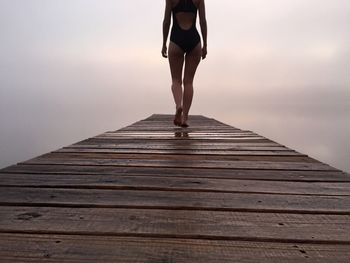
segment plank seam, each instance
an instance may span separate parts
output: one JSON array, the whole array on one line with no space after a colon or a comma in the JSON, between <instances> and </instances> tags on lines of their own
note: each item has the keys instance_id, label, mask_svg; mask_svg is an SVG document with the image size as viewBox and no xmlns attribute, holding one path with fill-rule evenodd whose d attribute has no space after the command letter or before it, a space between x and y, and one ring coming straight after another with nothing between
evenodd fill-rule
<instances>
[{"instance_id":1,"label":"plank seam","mask_svg":"<svg viewBox=\"0 0 350 263\"><path fill-rule=\"evenodd\" d=\"M0 206L5 207L9 206L24 207L44 207L67 208L91 208L102 209L107 208L124 209L128 209L135 210L133 209L162 210L191 211L207 211L230 212L259 213L271 214L272 213L287 214L320 215L350 215L350 211L338 211L316 210L301 210L293 209L289 210L275 209L269 209L237 208L223 208L188 206L174 206L172 207L168 206L134 205L109 205L82 203L78 204L60 203L47 203L35 202L31 203L13 202L0 202Z\"/></svg>"},{"instance_id":2,"label":"plank seam","mask_svg":"<svg viewBox=\"0 0 350 263\"><path fill-rule=\"evenodd\" d=\"M42 234L65 235L75 235L98 236L107 236L130 237L145 237L168 238L194 239L203 240L222 240L245 241L257 242L280 243L289 243L312 244L318 244L341 245L349 245L350 241L337 240L307 239L291 239L287 238L283 239L277 238L266 238L260 237L252 238L240 236L221 236L199 235L185 235L163 234L139 233L119 233L97 232L72 231L68 232L60 231L34 230L4 230L0 228L0 233L9 234Z\"/></svg>"},{"instance_id":3,"label":"plank seam","mask_svg":"<svg viewBox=\"0 0 350 263\"><path fill-rule=\"evenodd\" d=\"M88 189L111 190L119 190L142 191L156 191L177 192L210 193L234 193L251 194L274 195L282 195L305 196L313 196L336 197L343 197L350 196L350 194L323 194L293 193L285 192L281 193L273 192L248 191L228 191L222 190L200 189L194 189L172 188L156 187L124 186L110 186L104 185L98 186L76 185L60 185L56 186L52 185L23 185L25 184L19 185L4 184L0 186L0 188L10 187L13 188L35 188L41 189L39 188L62 189Z\"/></svg>"},{"instance_id":4,"label":"plank seam","mask_svg":"<svg viewBox=\"0 0 350 263\"><path fill-rule=\"evenodd\" d=\"M260 181L284 182L307 182L312 183L316 182L333 183L350 183L350 176L348 180L334 180L312 179L279 179L257 178L247 178L243 176L241 177L230 178L228 177L216 177L210 176L202 177L189 175L189 176L170 175L164 176L165 175L139 174L128 173L114 174L92 173L84 171L84 173L70 172L61 172L43 171L45 172L32 171L28 172L24 171L20 172L16 171L0 171L0 175L3 174L14 174L21 175L19 174L34 175L89 175L104 176L108 175L109 176L130 176L147 177L174 178L197 179L203 179L226 180L237 180ZM335 172L338 173L340 172Z\"/></svg>"},{"instance_id":5,"label":"plank seam","mask_svg":"<svg viewBox=\"0 0 350 263\"><path fill-rule=\"evenodd\" d=\"M151 165L145 165L111 164L100 164L96 165L82 164L54 163L49 163L51 162L44 163L40 163L25 161L27 162L21 162L17 164L22 165L43 165L50 166L48 165L67 166L88 166L86 167L94 166L98 166L103 167L107 166L116 167L145 167L168 168L189 168L193 170L196 169L205 169L210 170L214 169L233 170L252 170L275 171L303 171L318 172L316 171L323 172L329 172L340 171L340 170L333 168L329 166L329 169L316 169L302 169L284 168L286 169L280 168L258 168L260 169L255 168L243 167L245 168L239 167L201 167L183 166L179 165L173 166L163 165L165 166L158 166L150 164ZM143 160L141 159L133 159L136 160ZM126 157L125 160L129 160ZM290 163L293 164L293 162ZM100 159L103 160L105 159Z\"/></svg>"}]
</instances>

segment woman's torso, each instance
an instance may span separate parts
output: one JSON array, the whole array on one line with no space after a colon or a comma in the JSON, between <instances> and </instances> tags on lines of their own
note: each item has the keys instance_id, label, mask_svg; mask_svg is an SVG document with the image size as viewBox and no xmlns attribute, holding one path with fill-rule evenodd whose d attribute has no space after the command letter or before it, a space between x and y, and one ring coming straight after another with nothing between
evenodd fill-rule
<instances>
[{"instance_id":1,"label":"woman's torso","mask_svg":"<svg viewBox=\"0 0 350 263\"><path fill-rule=\"evenodd\" d=\"M180 29L184 30L188 30L192 28L195 28L196 24L197 12L200 0L172 0L172 11L174 23L173 24L180 27Z\"/></svg>"}]
</instances>

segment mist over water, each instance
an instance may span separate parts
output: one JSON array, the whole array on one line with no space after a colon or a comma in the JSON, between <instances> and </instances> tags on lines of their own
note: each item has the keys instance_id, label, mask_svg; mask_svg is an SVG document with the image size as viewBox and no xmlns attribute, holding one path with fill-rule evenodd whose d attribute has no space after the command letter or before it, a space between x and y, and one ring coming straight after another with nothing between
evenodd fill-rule
<instances>
[{"instance_id":1,"label":"mist over water","mask_svg":"<svg viewBox=\"0 0 350 263\"><path fill-rule=\"evenodd\" d=\"M169 63L160 56L162 15L165 1L59 0L0 0L0 168L46 153L109 130L115 130L156 113L173 113L175 109L170 87ZM350 145L348 137L350 133L350 73L350 34L348 28L350 17L350 2L341 0L265 0L232 1L228 0L206 0L209 32L207 59L200 64L195 81L195 92L191 113L212 117L238 128L252 131L340 169L350 172Z\"/></svg>"}]
</instances>

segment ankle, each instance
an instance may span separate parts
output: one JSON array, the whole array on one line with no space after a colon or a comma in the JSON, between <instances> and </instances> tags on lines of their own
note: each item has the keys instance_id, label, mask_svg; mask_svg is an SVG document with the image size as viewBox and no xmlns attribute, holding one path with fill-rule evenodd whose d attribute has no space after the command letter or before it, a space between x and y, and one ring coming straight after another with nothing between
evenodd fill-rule
<instances>
[{"instance_id":1,"label":"ankle","mask_svg":"<svg viewBox=\"0 0 350 263\"><path fill-rule=\"evenodd\" d=\"M182 119L183 123L186 123L188 119L188 116L184 115L183 114Z\"/></svg>"}]
</instances>

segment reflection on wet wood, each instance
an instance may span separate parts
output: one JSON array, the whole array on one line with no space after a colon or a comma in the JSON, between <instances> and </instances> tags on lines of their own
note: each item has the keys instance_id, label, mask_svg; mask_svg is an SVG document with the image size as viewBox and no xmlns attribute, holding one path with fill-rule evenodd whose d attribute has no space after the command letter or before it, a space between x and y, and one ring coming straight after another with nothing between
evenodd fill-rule
<instances>
[{"instance_id":1,"label":"reflection on wet wood","mask_svg":"<svg viewBox=\"0 0 350 263\"><path fill-rule=\"evenodd\" d=\"M350 176L346 173L253 132L239 129L203 116L191 116L189 128L183 129L172 126L172 115L153 115L148 118L116 131L110 131L4 169L0 170L0 262L28 262L49 260L55 262L99 262L103 256L103 262L332 262L350 262Z\"/></svg>"}]
</instances>

